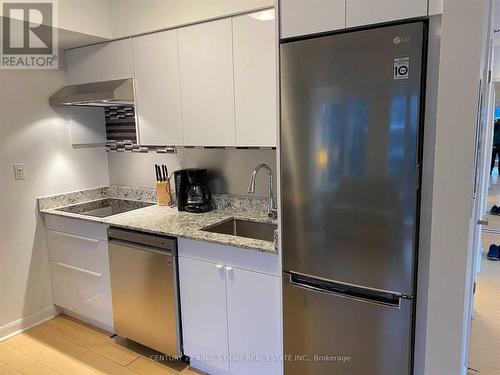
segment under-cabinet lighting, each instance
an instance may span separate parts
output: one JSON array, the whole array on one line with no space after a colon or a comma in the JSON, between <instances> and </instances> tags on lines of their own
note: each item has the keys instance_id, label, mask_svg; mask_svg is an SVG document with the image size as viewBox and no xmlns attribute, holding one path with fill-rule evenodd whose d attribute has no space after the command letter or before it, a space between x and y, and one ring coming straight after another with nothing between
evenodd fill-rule
<instances>
[{"instance_id":1,"label":"under-cabinet lighting","mask_svg":"<svg viewBox=\"0 0 500 375\"><path fill-rule=\"evenodd\" d=\"M250 17L261 21L265 21L274 20L275 18L275 13L274 9L269 9L267 10L251 14L250 13Z\"/></svg>"}]
</instances>

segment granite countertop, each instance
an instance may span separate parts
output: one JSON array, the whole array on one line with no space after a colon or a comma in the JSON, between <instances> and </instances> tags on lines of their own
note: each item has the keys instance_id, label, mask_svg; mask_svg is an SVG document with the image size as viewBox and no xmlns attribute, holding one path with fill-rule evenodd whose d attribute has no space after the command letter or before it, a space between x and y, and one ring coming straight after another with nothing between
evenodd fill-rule
<instances>
[{"instance_id":1,"label":"granite countertop","mask_svg":"<svg viewBox=\"0 0 500 375\"><path fill-rule=\"evenodd\" d=\"M275 219L270 219L264 209L266 200L243 198L236 198L228 196L219 196L215 198L217 209L206 213L197 213L179 212L176 207L171 207L154 205L105 217L96 217L57 210L57 208L109 197L125 199L131 199L130 186L125 191L129 194L123 194L115 187L106 187L79 192L76 192L38 199L39 211L45 214L74 218L144 232L210 242L264 252L277 253L273 242L210 232L200 230L205 227L233 217L241 219L259 222L278 223ZM131 195L137 200L151 201L151 191L145 191L144 194L135 192Z\"/></svg>"}]
</instances>

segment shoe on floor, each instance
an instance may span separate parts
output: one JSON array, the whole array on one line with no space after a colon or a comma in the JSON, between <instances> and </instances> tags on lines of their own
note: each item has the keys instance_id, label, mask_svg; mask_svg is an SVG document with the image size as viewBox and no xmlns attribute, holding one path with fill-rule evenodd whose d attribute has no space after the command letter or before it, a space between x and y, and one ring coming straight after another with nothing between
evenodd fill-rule
<instances>
[{"instance_id":1,"label":"shoe on floor","mask_svg":"<svg viewBox=\"0 0 500 375\"><path fill-rule=\"evenodd\" d=\"M491 260L496 261L500 260L500 249L497 245L493 244L491 246L490 244L489 250L487 254L487 259Z\"/></svg>"},{"instance_id":2,"label":"shoe on floor","mask_svg":"<svg viewBox=\"0 0 500 375\"><path fill-rule=\"evenodd\" d=\"M491 208L490 212L491 214L496 215L500 215L500 207L499 207L495 205Z\"/></svg>"}]
</instances>

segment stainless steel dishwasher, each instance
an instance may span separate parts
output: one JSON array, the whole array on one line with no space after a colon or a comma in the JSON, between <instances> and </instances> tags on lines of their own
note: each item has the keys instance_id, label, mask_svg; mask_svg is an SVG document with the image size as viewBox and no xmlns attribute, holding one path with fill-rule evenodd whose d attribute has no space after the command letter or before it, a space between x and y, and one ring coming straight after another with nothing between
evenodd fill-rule
<instances>
[{"instance_id":1,"label":"stainless steel dishwasher","mask_svg":"<svg viewBox=\"0 0 500 375\"><path fill-rule=\"evenodd\" d=\"M115 333L122 337L130 339L165 354L173 356L182 356L182 345L179 304L177 242L175 238L165 237L122 229L108 228L110 269L113 311Z\"/></svg>"}]
</instances>

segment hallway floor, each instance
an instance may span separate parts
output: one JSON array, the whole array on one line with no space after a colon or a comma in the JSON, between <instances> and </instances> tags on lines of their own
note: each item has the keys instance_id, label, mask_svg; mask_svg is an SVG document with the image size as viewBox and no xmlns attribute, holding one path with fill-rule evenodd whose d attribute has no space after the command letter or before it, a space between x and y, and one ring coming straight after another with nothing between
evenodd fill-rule
<instances>
[{"instance_id":1,"label":"hallway floor","mask_svg":"<svg viewBox=\"0 0 500 375\"><path fill-rule=\"evenodd\" d=\"M129 342L118 343L116 339L110 338L108 333L63 315L58 317L0 343L0 375L55 375L59 374L68 375L88 375L92 374L121 375L195 375L202 374L192 369L184 362L169 362L163 365L148 358L153 354L143 347Z\"/></svg>"},{"instance_id":2,"label":"hallway floor","mask_svg":"<svg viewBox=\"0 0 500 375\"><path fill-rule=\"evenodd\" d=\"M500 375L500 261L493 261L487 260L486 256L489 246L493 243L500 245L500 233L488 233L482 232L482 239L483 251L482 258L481 271L476 279L475 310L475 315L472 323L470 349L469 356L469 368L479 371L469 371L469 374L494 375ZM500 205L500 180L496 168L490 182L490 188L488 198L488 210L494 204ZM488 229L500 230L500 216L496 216L488 215L489 224Z\"/></svg>"}]
</instances>

